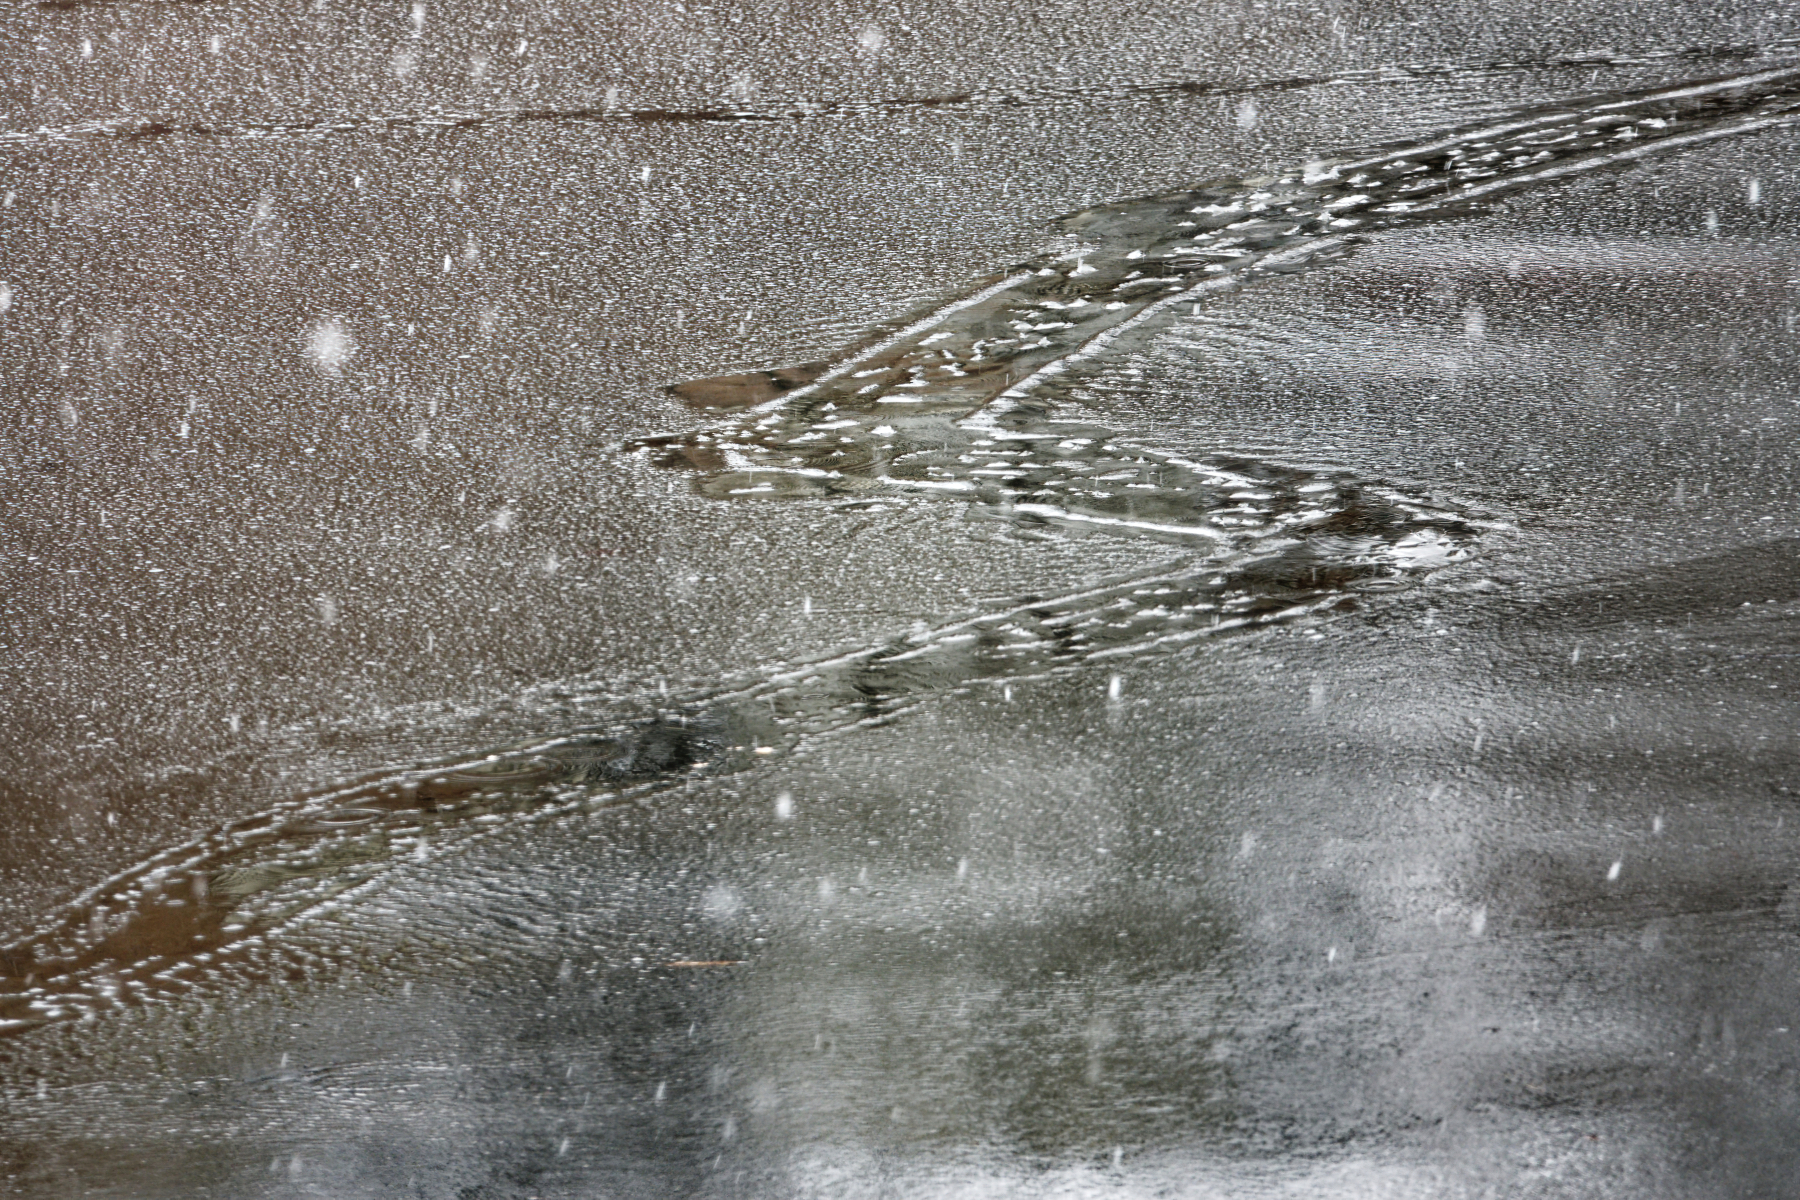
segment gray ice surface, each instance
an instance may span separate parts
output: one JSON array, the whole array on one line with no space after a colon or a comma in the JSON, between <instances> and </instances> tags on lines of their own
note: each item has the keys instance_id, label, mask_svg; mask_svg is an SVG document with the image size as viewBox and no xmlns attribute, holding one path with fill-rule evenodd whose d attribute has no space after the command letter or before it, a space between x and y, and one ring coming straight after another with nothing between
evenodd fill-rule
<instances>
[{"instance_id":1,"label":"gray ice surface","mask_svg":"<svg viewBox=\"0 0 1800 1200\"><path fill-rule=\"evenodd\" d=\"M1166 463L1262 463L1239 518L1337 489L1452 534L1456 549L1396 591L1245 568L1214 586L1181 544L1018 519L1003 506L900 494L717 498L627 444L735 420L682 406L664 384L823 360L1064 244L1050 219L1088 205L1267 174L1579 97L1790 65L1787 6L1268 5L533 9L318 5L280 10L123 2L9 9L0 164L0 345L9 414L0 437L0 917L8 980L69 993L55 1020L0 1040L0 1180L23 1196L1788 1196L1800 1189L1800 911L1792 807L1800 535L1795 456L1800 132L1782 125L1515 192L1458 219L1378 229L1344 259L1177 307L1030 398L1154 453L1133 481L1167 487ZM153 910L163 941L138 990L111 951ZM1229 628L1147 643L1176 628L1173 595ZM88 963L74 982L35 978L53 943ZM1056 640L1099 613L1124 632Z\"/></svg>"}]
</instances>

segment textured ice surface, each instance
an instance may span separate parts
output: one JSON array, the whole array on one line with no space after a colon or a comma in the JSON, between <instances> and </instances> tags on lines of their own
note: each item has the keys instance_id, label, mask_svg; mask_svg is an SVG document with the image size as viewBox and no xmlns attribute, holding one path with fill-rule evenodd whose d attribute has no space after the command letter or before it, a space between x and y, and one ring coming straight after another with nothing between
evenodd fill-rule
<instances>
[{"instance_id":1,"label":"textured ice surface","mask_svg":"<svg viewBox=\"0 0 1800 1200\"><path fill-rule=\"evenodd\" d=\"M9 230L45 262L80 261L84 288L15 255L7 359L42 423L9 430L9 519L36 531L10 559L14 640L13 777L36 788L61 754L48 828L21 802L5 848L88 883L165 846L61 910L16 887L7 1015L25 1035L0 1041L0 1168L26 1195L720 1195L1785 1195L1794 1177L1794 764L1793 143L1781 112L1700 107L1664 142L1625 95L1545 108L1543 98L1715 70L1716 55L1569 55L1332 83L1106 93L1100 53L1074 57L1070 88L998 89L959 108L847 106L781 120L603 118L432 120L427 105L309 132L303 108L250 130L261 95L133 137L34 135L8 146L53 179L96 163L60 194L21 180ZM1039 367L913 418L807 413L809 365L879 320L1037 248L1036 216L1189 178L1297 164L1284 196L1317 220L1305 162L1512 111L1591 146L1549 166L1601 165L1434 214L1395 213L1329 270L1258 273L1125 330L1070 321L1064 371L1005 396ZM776 403L711 435L743 463L698 463L699 487L597 447L681 420L649 385L729 371L739 382L689 399ZM1115 290L1198 201L1148 206L1143 230L1067 235L1033 271L1082 246ZM292 780L251 779L260 712L328 711ZM182 737L135 735L119 716L228 731L239 758L223 770ZM837 33L851 53L892 55L914 35L855 15ZM785 110L735 78L730 104L675 102L668 111ZM144 767L155 788L114 791L85 755ZM531 424L565 396L594 393L589 423ZM158 503L144 515L94 479L124 470ZM93 28L96 80L140 51ZM1478 149L1415 176L1484 184ZM393 707L373 681L405 675L413 697L481 702ZM403 86L437 71L429 10ZM729 438L774 413L798 446ZM82 558L93 537L118 537L142 559ZM1486 7L1467 54L1518 16ZM292 597L292 605L214 611L212 598ZM133 216L147 193L196 226ZM1046 324L1039 298L1019 290L999 303ZM413 9L393 10L395 40L414 50ZM1420 38L1462 37L1449 5ZM1623 99L1628 122L1570 120ZM741 467L749 498L710 498Z\"/></svg>"},{"instance_id":2,"label":"textured ice surface","mask_svg":"<svg viewBox=\"0 0 1800 1200\"><path fill-rule=\"evenodd\" d=\"M670 699L663 710L517 749L293 802L160 856L101 886L49 931L6 948L4 1027L19 1030L193 985L189 973L259 978L282 970L284 929L370 895L397 861L437 854L504 823L641 800L676 783L739 769L800 739L892 715L926 695L975 685L1000 686L1085 664L1169 649L1228 630L1316 615L1470 557L1484 520L1338 471L1279 465L1224 453L1196 461L1145 448L1033 393L1037 386L1107 349L1163 308L1340 257L1351 229L1456 213L1488 196L1787 122L1799 71L1775 71L1519 113L1496 123L1274 179L1215 186L1080 213L1064 221L1085 239L756 407L737 429L651 443L670 460L710 469L701 486L712 497L847 496L852 511L895 494L951 495L1014 525L1146 536L1194 551L1144 574L1058 596L1020 598L865 650ZM342 356L341 336L326 325L309 342L322 363ZM1479 343L1484 325L1466 317L1464 338Z\"/></svg>"}]
</instances>

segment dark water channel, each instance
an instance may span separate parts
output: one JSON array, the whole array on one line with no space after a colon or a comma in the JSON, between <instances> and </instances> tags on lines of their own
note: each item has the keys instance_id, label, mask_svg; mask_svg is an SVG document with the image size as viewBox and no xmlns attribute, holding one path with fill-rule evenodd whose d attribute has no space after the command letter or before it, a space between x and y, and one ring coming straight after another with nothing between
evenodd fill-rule
<instances>
[{"instance_id":1,"label":"dark water channel","mask_svg":"<svg viewBox=\"0 0 1800 1200\"><path fill-rule=\"evenodd\" d=\"M144 68L20 92L5 135L0 349L18 413L3 437L7 830L0 852L0 1180L20 1196L1793 1196L1800 1185L1800 828L1791 830L1800 627L1799 72L1775 15L1681 16L1708 36L1645 27L1640 45L1532 41L1500 15L1444 7L1437 34L1372 10L1245 9L1188 60L1056 61L1057 31L1101 37L1107 18L1067 14L1018 35L1018 75L956 73L950 47L922 22L844 16L844 60L809 59L810 95L679 51L633 95L553 69L496 84L515 18L402 10L370 105L366 67L291 62L308 37L353 42L323 5L311 33L232 13L291 105L197 73L152 105L162 52L213 27L123 5L32 9L86 62L142 40ZM562 47L593 79L633 78L591 28ZM1624 15L1580 9L1569 28L1634 31Z\"/></svg>"}]
</instances>

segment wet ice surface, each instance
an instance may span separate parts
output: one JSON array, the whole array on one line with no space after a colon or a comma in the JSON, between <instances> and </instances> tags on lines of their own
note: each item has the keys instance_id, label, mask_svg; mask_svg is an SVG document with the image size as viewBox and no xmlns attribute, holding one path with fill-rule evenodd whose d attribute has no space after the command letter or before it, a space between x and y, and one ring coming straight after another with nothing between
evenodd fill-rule
<instances>
[{"instance_id":1,"label":"wet ice surface","mask_svg":"<svg viewBox=\"0 0 1800 1200\"><path fill-rule=\"evenodd\" d=\"M778 396L734 437L680 438L677 474L597 450L600 497L667 497L650 522L721 522L728 534L685 548L695 577L741 570L751 533L792 622L750 641L762 663L656 680L569 672L478 713L399 708L356 766L184 833L7 949L4 1161L15 1191L43 1195L1207 1195L1783 1195L1795 1179L1791 778L1796 545L1791 388L1793 135L1779 128L1626 161L1432 224L1396 220L1359 247L1168 306L1055 376L1030 377L1151 307L1140 300L1055 330L971 394L974 308L868 359L892 394L925 362L952 364L907 407L847 390ZM1200 202L1228 206L1242 191L1153 204L1146 238L1057 245L1058 283L1116 291ZM308 370L340 384L383 348L367 322L311 311L285 335ZM1661 110L1591 122L1602 96L1559 117L1577 163L1670 130ZM791 347L746 347L731 372L818 360L862 331L851 322ZM1780 115L1781 78L1759 77L1732 111L1689 109L1699 128ZM1275 185L1313 221L1338 197L1319 166ZM1255 221L1250 259L1337 236ZM510 537L543 510L497 496L479 537ZM250 204L244 257L281 254L276 217ZM1480 188L1479 166L1448 154L1421 176ZM881 556L914 557L963 586L933 591ZM302 597L323 629L352 628L357 606ZM644 401L622 436L683 419ZM1158 275L1186 285L1220 273L1180 261ZM681 640L644 618L609 635ZM945 327L953 357L907 359ZM1585 73L1553 94L1593 97ZM834 584L826 555L859 568Z\"/></svg>"}]
</instances>

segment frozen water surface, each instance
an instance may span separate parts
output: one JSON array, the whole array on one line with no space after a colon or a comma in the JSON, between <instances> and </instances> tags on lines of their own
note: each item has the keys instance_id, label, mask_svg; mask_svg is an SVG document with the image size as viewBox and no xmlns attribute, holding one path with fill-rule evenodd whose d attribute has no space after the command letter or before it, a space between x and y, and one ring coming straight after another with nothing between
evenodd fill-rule
<instances>
[{"instance_id":1,"label":"frozen water surface","mask_svg":"<svg viewBox=\"0 0 1800 1200\"><path fill-rule=\"evenodd\" d=\"M291 10L63 1L10 11L0 173L0 351L12 400L0 458L6 837L0 840L0 1178L23 1196L1781 1196L1800 1188L1800 912L1792 807L1800 556L1795 455L1800 81L1786 8L1256 6L763 12L691 4L545 13L429 4Z\"/></svg>"}]
</instances>

